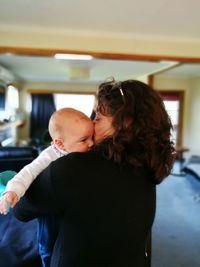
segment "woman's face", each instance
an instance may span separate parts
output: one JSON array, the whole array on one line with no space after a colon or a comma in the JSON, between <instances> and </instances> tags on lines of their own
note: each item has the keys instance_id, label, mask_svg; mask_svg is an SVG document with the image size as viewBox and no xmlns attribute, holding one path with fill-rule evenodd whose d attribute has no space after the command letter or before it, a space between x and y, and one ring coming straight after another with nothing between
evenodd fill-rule
<instances>
[{"instance_id":1,"label":"woman's face","mask_svg":"<svg viewBox=\"0 0 200 267\"><path fill-rule=\"evenodd\" d=\"M109 136L112 136L114 132L114 129L112 125L112 120L113 120L112 116L107 116L100 114L102 113L97 112L96 115L94 122L94 142L97 143L101 142L102 141Z\"/></svg>"}]
</instances>

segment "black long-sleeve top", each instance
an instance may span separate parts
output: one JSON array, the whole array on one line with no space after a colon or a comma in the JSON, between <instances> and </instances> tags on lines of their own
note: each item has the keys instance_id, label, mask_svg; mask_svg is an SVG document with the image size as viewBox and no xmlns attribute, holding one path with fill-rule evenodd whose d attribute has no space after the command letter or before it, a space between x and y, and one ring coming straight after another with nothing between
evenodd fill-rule
<instances>
[{"instance_id":1,"label":"black long-sleeve top","mask_svg":"<svg viewBox=\"0 0 200 267\"><path fill-rule=\"evenodd\" d=\"M72 153L53 162L38 176L24 196L14 209L15 216L20 220L27 221L45 214L52 213L58 214L61 219L59 231L54 249L51 263L51 267L140 267L145 266L145 246L147 235L151 228L155 214L155 186L150 177L150 173L146 170L141 168L136 170L129 165L122 166L104 158L99 152L89 152L87 153Z\"/></svg>"}]
</instances>

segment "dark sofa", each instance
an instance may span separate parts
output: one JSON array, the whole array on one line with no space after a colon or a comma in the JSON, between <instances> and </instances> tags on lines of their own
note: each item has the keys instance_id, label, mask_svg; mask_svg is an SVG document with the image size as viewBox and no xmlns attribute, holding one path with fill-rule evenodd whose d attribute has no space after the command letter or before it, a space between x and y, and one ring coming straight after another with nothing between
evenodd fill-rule
<instances>
[{"instance_id":1,"label":"dark sofa","mask_svg":"<svg viewBox=\"0 0 200 267\"><path fill-rule=\"evenodd\" d=\"M26 165L30 163L33 159L37 157L38 153L38 149L35 147L30 146L22 147L17 147L12 146L8 147L0 147L0 172L8 170L10 170L18 172Z\"/></svg>"},{"instance_id":2,"label":"dark sofa","mask_svg":"<svg viewBox=\"0 0 200 267\"><path fill-rule=\"evenodd\" d=\"M186 173L188 173L194 175L196 179L198 179L199 182L200 180L200 156L194 155L192 156L184 162L182 170Z\"/></svg>"},{"instance_id":3,"label":"dark sofa","mask_svg":"<svg viewBox=\"0 0 200 267\"><path fill-rule=\"evenodd\" d=\"M37 220L33 220L26 223L21 222L16 219L12 214L12 209L9 214L5 216L0 214L0 267L42 267L38 252L37 233ZM8 170L16 171L17 172L34 159L38 154L38 149L30 146L31 147L0 147L0 172Z\"/></svg>"}]
</instances>

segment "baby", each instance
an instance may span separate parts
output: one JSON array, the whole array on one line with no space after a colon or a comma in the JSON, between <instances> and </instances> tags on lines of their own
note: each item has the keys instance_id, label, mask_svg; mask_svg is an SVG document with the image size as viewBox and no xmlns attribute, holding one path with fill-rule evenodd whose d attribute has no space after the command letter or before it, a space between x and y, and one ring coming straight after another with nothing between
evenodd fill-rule
<instances>
[{"instance_id":1,"label":"baby","mask_svg":"<svg viewBox=\"0 0 200 267\"><path fill-rule=\"evenodd\" d=\"M49 122L49 132L52 139L52 145L41 152L41 153L33 162L26 166L16 175L9 181L0 202L0 212L7 215L8 204L13 208L22 196L23 196L30 185L38 175L44 169L53 161L71 152L85 152L89 150L93 144L93 136L94 126L92 121L83 113L77 110L70 108L63 108L53 113ZM37 234L38 238L39 252L42 262L43 267L49 267L50 265L51 257L54 245L57 237L59 226L59 219L50 214L39 218L38 219L38 232Z\"/></svg>"},{"instance_id":2,"label":"baby","mask_svg":"<svg viewBox=\"0 0 200 267\"><path fill-rule=\"evenodd\" d=\"M49 124L49 133L52 139L52 143L49 147L42 151L40 155L31 163L27 165L15 176L8 183L1 199L0 204L0 212L3 214L7 214L8 203L12 209L15 205L24 194L31 184L42 170L44 170L50 163L58 158L63 156L71 152L85 152L89 150L93 144L93 132L94 128L93 123L85 114L77 110L70 108L63 108L53 113L50 119Z\"/></svg>"}]
</instances>

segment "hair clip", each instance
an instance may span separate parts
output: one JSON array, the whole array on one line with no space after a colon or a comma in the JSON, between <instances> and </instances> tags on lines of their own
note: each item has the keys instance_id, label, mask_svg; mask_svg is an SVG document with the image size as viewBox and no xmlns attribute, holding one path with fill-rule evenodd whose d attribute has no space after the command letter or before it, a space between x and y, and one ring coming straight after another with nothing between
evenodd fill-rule
<instances>
[{"instance_id":1,"label":"hair clip","mask_svg":"<svg viewBox=\"0 0 200 267\"><path fill-rule=\"evenodd\" d=\"M123 98L124 96L124 94L122 88L120 87L119 89L122 96Z\"/></svg>"},{"instance_id":2,"label":"hair clip","mask_svg":"<svg viewBox=\"0 0 200 267\"><path fill-rule=\"evenodd\" d=\"M125 98L124 93L121 86L119 88L120 93L122 97L122 99L125 105L126 101Z\"/></svg>"},{"instance_id":3,"label":"hair clip","mask_svg":"<svg viewBox=\"0 0 200 267\"><path fill-rule=\"evenodd\" d=\"M121 85L122 83L123 82L118 82L114 84L111 90L115 89L113 90L119 90L120 94L124 104L126 104L126 101L124 93Z\"/></svg>"}]
</instances>

